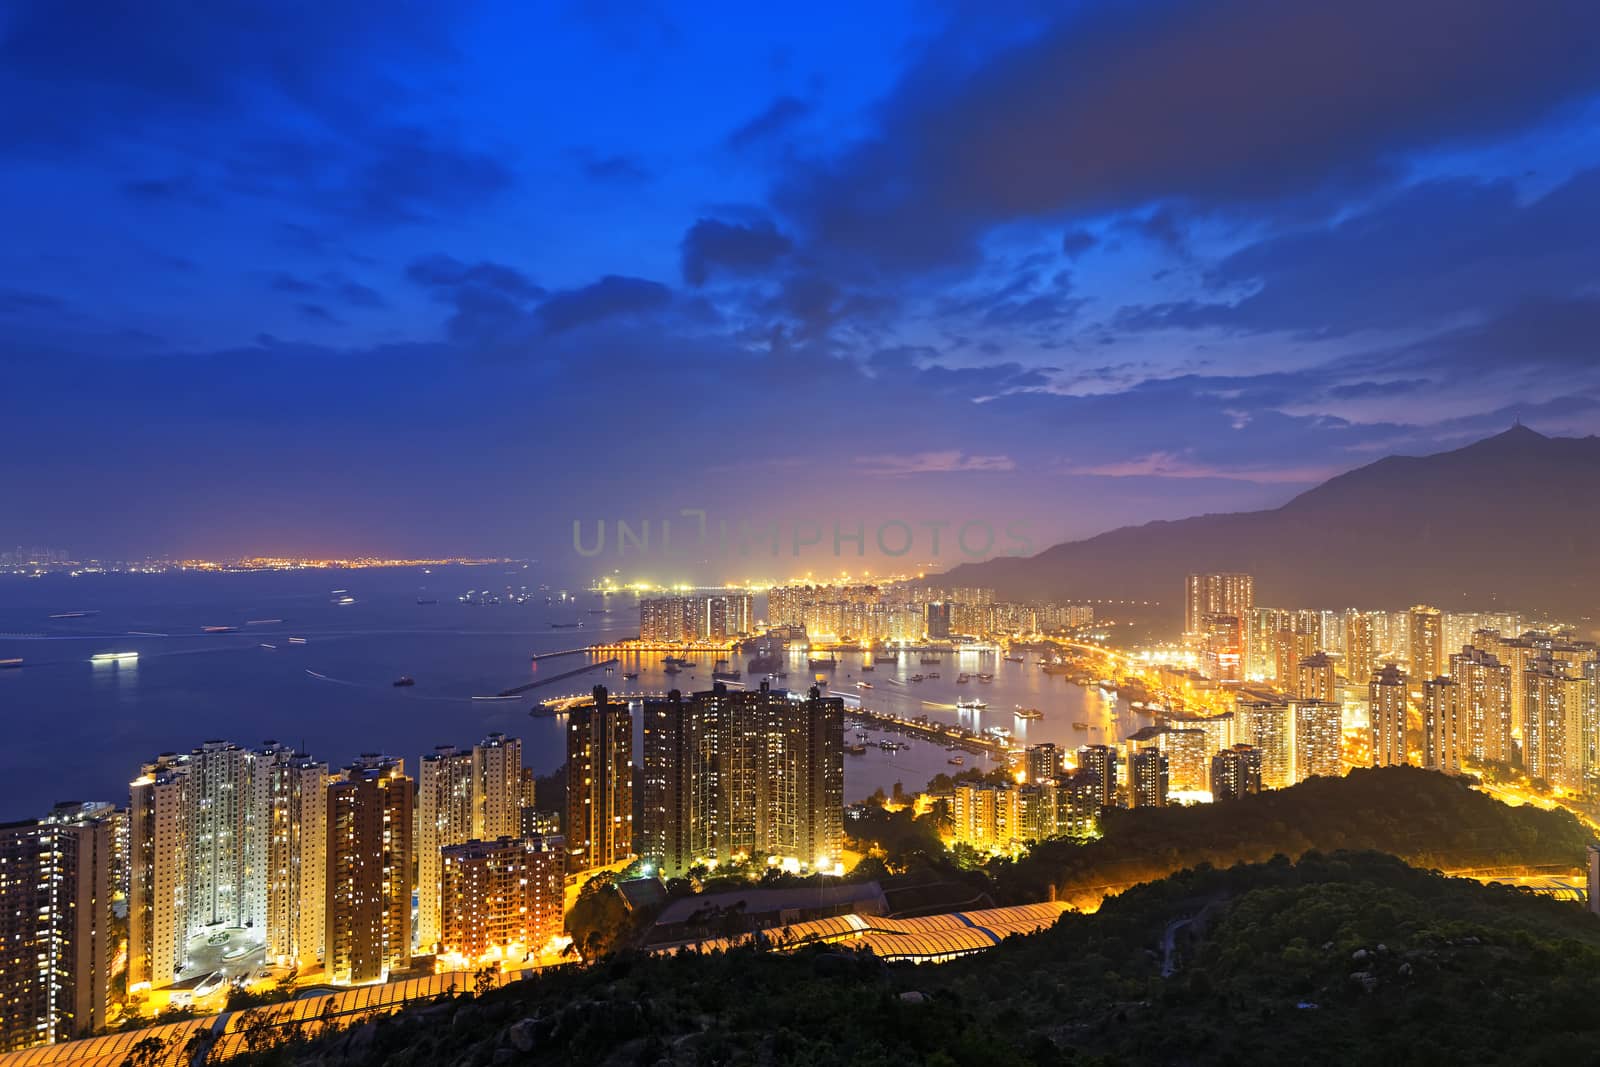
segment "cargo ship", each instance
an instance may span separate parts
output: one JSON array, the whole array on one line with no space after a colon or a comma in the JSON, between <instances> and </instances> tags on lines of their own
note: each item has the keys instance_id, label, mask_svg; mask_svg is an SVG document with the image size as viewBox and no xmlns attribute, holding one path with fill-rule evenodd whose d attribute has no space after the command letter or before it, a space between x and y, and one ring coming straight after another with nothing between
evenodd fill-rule
<instances>
[{"instance_id":1,"label":"cargo ship","mask_svg":"<svg viewBox=\"0 0 1600 1067\"><path fill-rule=\"evenodd\" d=\"M838 664L837 658L830 655L828 658L817 658L813 657L808 660L809 667L814 670L832 670L837 668Z\"/></svg>"}]
</instances>

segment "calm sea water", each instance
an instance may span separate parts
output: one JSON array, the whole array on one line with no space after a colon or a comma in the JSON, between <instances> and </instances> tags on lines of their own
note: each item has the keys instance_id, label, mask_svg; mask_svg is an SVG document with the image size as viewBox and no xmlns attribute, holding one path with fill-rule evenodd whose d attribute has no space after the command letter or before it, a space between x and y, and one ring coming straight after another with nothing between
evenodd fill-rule
<instances>
[{"instance_id":1,"label":"calm sea water","mask_svg":"<svg viewBox=\"0 0 1600 1067\"><path fill-rule=\"evenodd\" d=\"M534 701L606 685L619 694L710 687L711 655L673 678L663 674L659 654L628 656L615 674L598 670L541 686L514 700L473 700L587 665L589 655L530 661L531 656L637 634L637 604L631 596L561 595L561 589L532 566L502 566L218 574L0 576L0 659L22 657L26 666L0 672L0 820L34 816L63 798L125 800L127 783L152 756L221 738L252 746L270 738L295 744L338 767L365 750L403 756L409 769L438 743L470 744L493 730L523 737L526 763L543 773L564 759L561 723L527 715ZM931 667L914 656L878 660L872 672L861 672L862 655L843 655L829 690L859 695L867 708L984 726L1004 725L1029 741L1052 740L1071 747L1138 728L1125 706L1026 665L968 652ZM908 749L846 757L847 793L854 800L900 780L910 789L950 767L943 746L914 741ZM801 653L791 659L787 685L802 687L813 677ZM138 663L92 664L96 653L138 652ZM462 604L456 598L470 590L490 590L501 604ZM991 706L981 713L956 710L955 701L977 695ZM1017 704L1044 710L1045 719L1026 723L1011 714ZM912 684L908 676L935 671L941 678ZM97 613L72 620L49 618L69 611ZM412 688L392 685L402 674L416 679ZM235 632L206 634L207 626L239 627ZM963 669L975 676L964 686L955 681ZM979 671L996 675L992 684L976 681ZM516 605L510 595L523 592L531 599Z\"/></svg>"}]
</instances>

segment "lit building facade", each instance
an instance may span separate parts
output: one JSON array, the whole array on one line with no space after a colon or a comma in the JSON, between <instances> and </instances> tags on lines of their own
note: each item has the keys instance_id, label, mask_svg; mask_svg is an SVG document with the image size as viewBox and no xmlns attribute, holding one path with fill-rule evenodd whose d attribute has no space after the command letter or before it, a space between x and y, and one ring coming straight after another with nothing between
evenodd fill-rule
<instances>
[{"instance_id":1,"label":"lit building facade","mask_svg":"<svg viewBox=\"0 0 1600 1067\"><path fill-rule=\"evenodd\" d=\"M566 862L565 847L562 841L504 836L494 840L475 840L445 847L441 854L442 884L441 953L474 964L497 959L515 963L533 954L562 932L563 902Z\"/></svg>"},{"instance_id":2,"label":"lit building facade","mask_svg":"<svg viewBox=\"0 0 1600 1067\"><path fill-rule=\"evenodd\" d=\"M1409 638L1408 642L1410 674L1411 678L1425 682L1441 674L1448 666L1444 659L1443 630L1443 615L1437 608L1425 605L1416 605L1409 610Z\"/></svg>"},{"instance_id":3,"label":"lit building facade","mask_svg":"<svg viewBox=\"0 0 1600 1067\"><path fill-rule=\"evenodd\" d=\"M1292 702L1294 713L1294 760L1293 781L1298 782L1311 777L1337 777L1343 774L1343 740L1342 705L1334 701L1321 699L1298 699Z\"/></svg>"},{"instance_id":4,"label":"lit building facade","mask_svg":"<svg viewBox=\"0 0 1600 1067\"><path fill-rule=\"evenodd\" d=\"M1169 767L1166 753L1155 747L1145 747L1129 754L1128 760L1128 793L1130 808L1166 807L1169 786Z\"/></svg>"},{"instance_id":5,"label":"lit building facade","mask_svg":"<svg viewBox=\"0 0 1600 1067\"><path fill-rule=\"evenodd\" d=\"M605 688L596 686L591 701L572 708L568 713L567 746L568 793L565 826L570 870L575 872L606 866L628 859L633 853L633 720L627 704L611 700Z\"/></svg>"},{"instance_id":6,"label":"lit building facade","mask_svg":"<svg viewBox=\"0 0 1600 1067\"><path fill-rule=\"evenodd\" d=\"M1259 793L1262 787L1262 767L1260 753L1249 744L1237 744L1221 751L1212 758L1210 786L1214 801L1236 800Z\"/></svg>"},{"instance_id":7,"label":"lit building facade","mask_svg":"<svg viewBox=\"0 0 1600 1067\"><path fill-rule=\"evenodd\" d=\"M113 832L106 805L64 805L43 820L0 824L0 1053L69 1040L105 1026L111 991L111 971L116 944L112 912Z\"/></svg>"},{"instance_id":8,"label":"lit building facade","mask_svg":"<svg viewBox=\"0 0 1600 1067\"><path fill-rule=\"evenodd\" d=\"M1369 717L1371 733L1371 757L1375 766L1405 765L1409 762L1405 736L1407 711L1407 675L1391 662L1383 666L1373 677L1369 686Z\"/></svg>"},{"instance_id":9,"label":"lit building facade","mask_svg":"<svg viewBox=\"0 0 1600 1067\"><path fill-rule=\"evenodd\" d=\"M1292 705L1282 701L1247 699L1236 700L1234 734L1236 742L1251 745L1260 757L1263 787L1271 789L1284 788L1294 783L1294 735L1295 717Z\"/></svg>"},{"instance_id":10,"label":"lit building facade","mask_svg":"<svg viewBox=\"0 0 1600 1067\"><path fill-rule=\"evenodd\" d=\"M1450 675L1459 687L1457 698L1464 710L1465 721L1461 743L1464 757L1469 756L1477 762L1490 761L1509 764L1514 762L1512 680L1511 670L1490 652L1469 645L1450 657Z\"/></svg>"},{"instance_id":11,"label":"lit building facade","mask_svg":"<svg viewBox=\"0 0 1600 1067\"><path fill-rule=\"evenodd\" d=\"M1255 603L1253 576L1241 573L1188 574L1185 585L1185 633L1196 634L1203 630L1203 616L1210 614L1232 615L1237 619L1246 619Z\"/></svg>"},{"instance_id":12,"label":"lit building facade","mask_svg":"<svg viewBox=\"0 0 1600 1067\"><path fill-rule=\"evenodd\" d=\"M441 935L442 849L473 839L473 822L476 809L473 793L475 779L473 753L442 744L419 761L417 779L415 846L417 857L417 909L415 939L418 947L427 952L438 942Z\"/></svg>"},{"instance_id":13,"label":"lit building facade","mask_svg":"<svg viewBox=\"0 0 1600 1067\"><path fill-rule=\"evenodd\" d=\"M389 973L410 967L412 949L413 838L415 811L415 782L404 774L402 761L373 754L363 756L328 788L326 947L325 970L334 984L359 984L384 981Z\"/></svg>"}]
</instances>

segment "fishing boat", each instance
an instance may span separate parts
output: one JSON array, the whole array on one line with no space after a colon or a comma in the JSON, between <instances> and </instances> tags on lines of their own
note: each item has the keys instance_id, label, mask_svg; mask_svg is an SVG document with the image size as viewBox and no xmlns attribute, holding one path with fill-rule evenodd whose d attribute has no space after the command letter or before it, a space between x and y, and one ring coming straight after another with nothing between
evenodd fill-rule
<instances>
[{"instance_id":1,"label":"fishing boat","mask_svg":"<svg viewBox=\"0 0 1600 1067\"><path fill-rule=\"evenodd\" d=\"M958 700L957 705L958 709L967 710L983 710L987 708L987 703L977 698Z\"/></svg>"}]
</instances>

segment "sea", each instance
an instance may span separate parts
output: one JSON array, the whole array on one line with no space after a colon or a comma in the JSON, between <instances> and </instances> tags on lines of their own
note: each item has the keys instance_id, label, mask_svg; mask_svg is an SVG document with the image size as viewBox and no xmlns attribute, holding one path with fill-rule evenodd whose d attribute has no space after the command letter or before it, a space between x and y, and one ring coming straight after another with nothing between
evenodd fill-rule
<instances>
[{"instance_id":1,"label":"sea","mask_svg":"<svg viewBox=\"0 0 1600 1067\"><path fill-rule=\"evenodd\" d=\"M22 659L22 667L0 671L0 821L36 817L65 799L126 802L128 784L153 757L221 739L249 746L280 740L341 768L362 752L402 757L409 770L438 744L470 745L493 731L523 738L525 764L543 774L564 762L563 721L530 713L538 702L605 686L618 696L711 688L714 654L701 655L674 677L665 673L661 653L631 653L610 671L588 646L638 635L636 595L564 587L533 563L331 570L0 575L0 660ZM783 686L816 685L871 710L1012 731L1020 743L1051 741L1068 748L1124 737L1142 725L1115 696L1044 674L1031 654L1018 664L995 653L947 653L940 664L923 664L914 652L889 657L840 652L838 666L817 683L803 650L793 650ZM960 767L943 745L869 728L867 753L845 757L847 800L862 800L876 790L919 789L935 774L994 764L969 752ZM1039 708L1045 718L1026 722L1013 715L1018 706ZM957 709L961 698L983 699L984 711ZM137 652L137 659L95 660L95 656ZM888 752L875 744L881 738L906 745Z\"/></svg>"}]
</instances>

